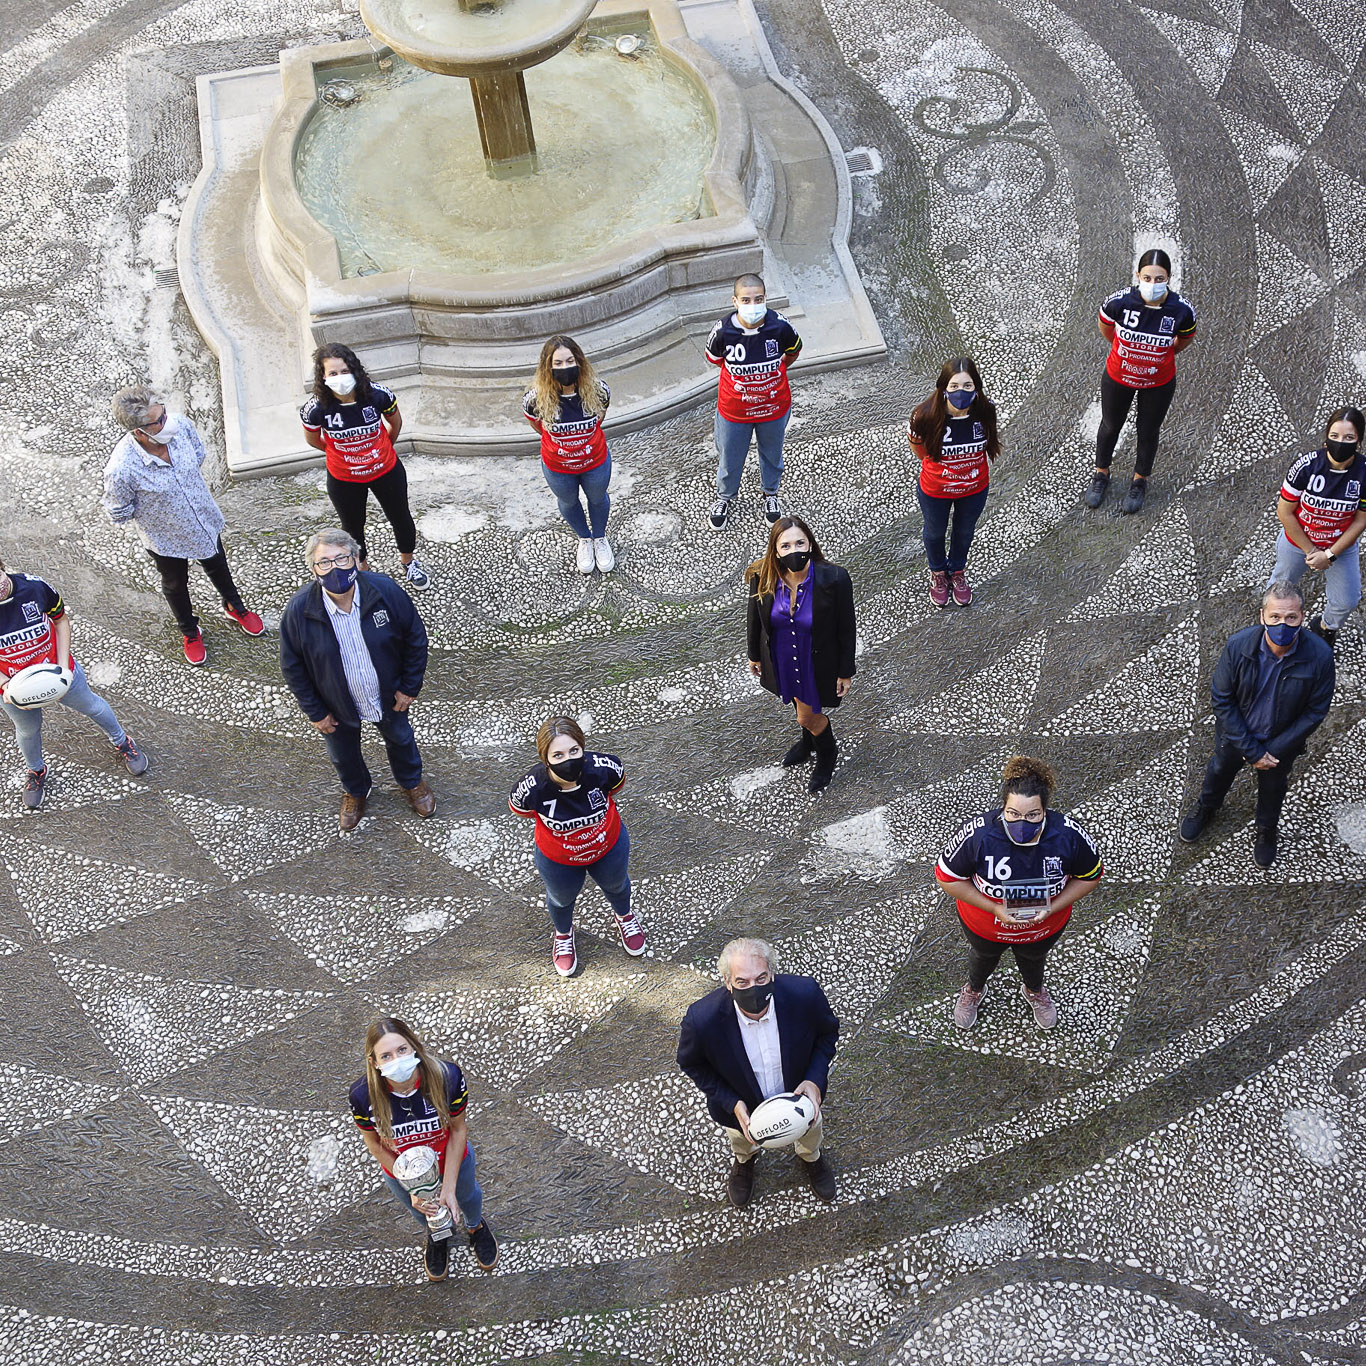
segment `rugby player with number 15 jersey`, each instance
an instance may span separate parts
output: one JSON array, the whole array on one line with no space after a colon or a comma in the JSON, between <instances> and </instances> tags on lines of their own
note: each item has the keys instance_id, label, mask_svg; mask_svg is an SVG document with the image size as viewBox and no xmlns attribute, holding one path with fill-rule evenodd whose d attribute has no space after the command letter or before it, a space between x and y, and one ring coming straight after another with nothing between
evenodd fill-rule
<instances>
[{"instance_id":1,"label":"rugby player with number 15 jersey","mask_svg":"<svg viewBox=\"0 0 1366 1366\"><path fill-rule=\"evenodd\" d=\"M1297 583L1307 568L1325 575L1326 604L1322 615L1310 619L1309 628L1334 647L1339 628L1361 600L1360 538L1366 527L1366 460L1360 447L1366 428L1366 416L1356 407L1339 407L1328 416L1323 447L1300 456L1291 467L1281 487L1277 510L1281 528L1277 541L1276 563L1268 584L1278 581Z\"/></svg>"},{"instance_id":2,"label":"rugby player with number 15 jersey","mask_svg":"<svg viewBox=\"0 0 1366 1366\"><path fill-rule=\"evenodd\" d=\"M969 946L968 977L953 1011L954 1023L964 1030L973 1027L989 978L1007 947L1013 951L1022 979L1022 992L1040 1029L1056 1025L1058 1012L1044 983L1044 961L1070 919L1072 905L1095 888L1103 874L1102 858L1089 834L1069 816L1048 808L1057 777L1049 764L1027 755L1010 758L1003 770L1002 806L967 821L937 861L936 877L956 899L962 929Z\"/></svg>"}]
</instances>

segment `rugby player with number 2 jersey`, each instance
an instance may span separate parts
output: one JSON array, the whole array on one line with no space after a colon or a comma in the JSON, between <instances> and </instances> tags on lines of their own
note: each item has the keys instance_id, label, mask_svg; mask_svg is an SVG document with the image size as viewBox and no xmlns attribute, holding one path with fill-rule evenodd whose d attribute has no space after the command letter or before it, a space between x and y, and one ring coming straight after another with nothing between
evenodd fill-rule
<instances>
[{"instance_id":1,"label":"rugby player with number 2 jersey","mask_svg":"<svg viewBox=\"0 0 1366 1366\"><path fill-rule=\"evenodd\" d=\"M708 518L713 529L722 530L728 523L732 503L736 497L752 437L758 446L765 517L770 526L782 515L779 487L783 470L783 443L792 405L788 371L801 352L802 342L789 320L766 304L766 287L760 275L746 274L736 279L733 298L734 311L714 324L705 347L708 361L720 369L714 437L718 453L715 500Z\"/></svg>"},{"instance_id":2,"label":"rugby player with number 2 jersey","mask_svg":"<svg viewBox=\"0 0 1366 1366\"><path fill-rule=\"evenodd\" d=\"M1339 629L1361 600L1360 538L1366 527L1366 459L1361 448L1366 419L1357 407L1340 407L1329 414L1323 447L1300 456L1290 468L1281 487L1277 510L1281 528L1277 541L1275 567L1268 582L1298 582L1306 569L1324 573L1326 601L1323 613L1310 619L1309 628L1334 647Z\"/></svg>"},{"instance_id":3,"label":"rugby player with number 2 jersey","mask_svg":"<svg viewBox=\"0 0 1366 1366\"><path fill-rule=\"evenodd\" d=\"M1114 448L1136 397L1137 401L1137 446L1134 476L1120 508L1125 515L1141 510L1156 454L1160 429L1175 393L1175 357L1195 339L1196 319L1193 307L1170 287L1171 263L1166 251L1152 249L1139 256L1135 284L1110 296L1099 309L1098 330L1111 347L1101 382L1101 420L1097 435L1096 470L1082 498L1088 507L1098 508L1107 494Z\"/></svg>"},{"instance_id":4,"label":"rugby player with number 2 jersey","mask_svg":"<svg viewBox=\"0 0 1366 1366\"><path fill-rule=\"evenodd\" d=\"M1003 769L1002 806L967 821L937 861L936 877L956 899L962 929L969 946L968 977L952 1014L956 1026L967 1030L975 1024L989 978L1007 948L1013 951L1022 979L1022 991L1038 1027L1048 1029L1057 1023L1058 1011L1044 982L1045 960L1069 921L1073 904L1096 887L1103 874L1103 861L1090 835L1069 816L1048 808L1057 777L1048 763L1025 755L1010 759Z\"/></svg>"}]
</instances>

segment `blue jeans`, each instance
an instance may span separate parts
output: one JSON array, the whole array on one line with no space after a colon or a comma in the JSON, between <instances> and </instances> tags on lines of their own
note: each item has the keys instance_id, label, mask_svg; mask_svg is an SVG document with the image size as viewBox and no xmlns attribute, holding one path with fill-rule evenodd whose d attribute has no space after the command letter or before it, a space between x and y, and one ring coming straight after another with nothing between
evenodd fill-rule
<instances>
[{"instance_id":1,"label":"blue jeans","mask_svg":"<svg viewBox=\"0 0 1366 1366\"><path fill-rule=\"evenodd\" d=\"M474 1154L471 1146L467 1145L464 1158L457 1174L455 1190L456 1201L467 1230L474 1230L482 1221L482 1191L476 1178ZM384 1181L394 1195L405 1207L421 1228L426 1232L427 1226L426 1216L414 1209L410 1193L396 1178L387 1173L383 1173Z\"/></svg>"},{"instance_id":2,"label":"blue jeans","mask_svg":"<svg viewBox=\"0 0 1366 1366\"><path fill-rule=\"evenodd\" d=\"M1359 554L1361 544L1358 540L1324 570L1326 600L1322 617L1325 630L1338 630L1361 600L1362 582ZM1275 568L1268 583L1283 580L1296 584L1307 568L1304 553L1297 548L1281 529L1278 536Z\"/></svg>"},{"instance_id":3,"label":"blue jeans","mask_svg":"<svg viewBox=\"0 0 1366 1366\"><path fill-rule=\"evenodd\" d=\"M610 504L608 490L612 469L610 453L601 465L577 474L555 471L542 461L543 475L557 501L562 516L579 538L600 538L605 536ZM588 516L586 520L580 498L580 491L588 503Z\"/></svg>"},{"instance_id":4,"label":"blue jeans","mask_svg":"<svg viewBox=\"0 0 1366 1366\"><path fill-rule=\"evenodd\" d=\"M91 718L115 745L122 743L126 733L107 702L91 690L80 662L73 661L73 682L59 703ZM31 772L40 772L44 767L41 738L44 708L22 709L0 701L0 706L12 721L22 756Z\"/></svg>"},{"instance_id":5,"label":"blue jeans","mask_svg":"<svg viewBox=\"0 0 1366 1366\"><path fill-rule=\"evenodd\" d=\"M593 876L615 914L622 917L629 912L631 886L628 874L629 836L623 824L617 843L596 862L584 865L561 864L548 858L538 847L534 849L535 864L545 884L547 908L558 934L568 934L572 928L574 904L587 876Z\"/></svg>"},{"instance_id":6,"label":"blue jeans","mask_svg":"<svg viewBox=\"0 0 1366 1366\"><path fill-rule=\"evenodd\" d=\"M416 788L422 779L422 765L408 713L386 708L376 724L384 741L393 775L401 787L408 789ZM361 752L361 726L339 722L335 730L323 737L330 758L347 793L357 797L364 797L371 790L372 778Z\"/></svg>"},{"instance_id":7,"label":"blue jeans","mask_svg":"<svg viewBox=\"0 0 1366 1366\"><path fill-rule=\"evenodd\" d=\"M779 418L757 423L734 423L716 413L714 431L718 460L716 487L718 497L730 500L737 496L752 436L758 444L762 492L777 494L783 471L783 441L791 413L791 409Z\"/></svg>"},{"instance_id":8,"label":"blue jeans","mask_svg":"<svg viewBox=\"0 0 1366 1366\"><path fill-rule=\"evenodd\" d=\"M931 571L956 572L964 569L977 523L985 507L988 495L987 489L959 498L944 498L927 495L917 484L917 494L924 520L922 537ZM945 558L945 535L949 533L949 550ZM952 531L948 533L952 513Z\"/></svg>"}]
</instances>

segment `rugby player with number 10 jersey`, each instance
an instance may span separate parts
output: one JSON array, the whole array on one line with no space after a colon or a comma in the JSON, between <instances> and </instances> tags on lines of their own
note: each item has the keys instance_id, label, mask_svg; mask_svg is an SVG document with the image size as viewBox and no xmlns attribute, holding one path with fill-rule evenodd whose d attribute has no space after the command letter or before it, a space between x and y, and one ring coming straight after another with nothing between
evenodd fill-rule
<instances>
[{"instance_id":1,"label":"rugby player with number 10 jersey","mask_svg":"<svg viewBox=\"0 0 1366 1366\"><path fill-rule=\"evenodd\" d=\"M1280 497L1294 506L1296 519L1313 547L1327 550L1336 543L1359 513L1366 509L1366 458L1359 452L1346 468L1335 468L1329 459L1326 450L1322 448L1300 456L1289 469L1281 488Z\"/></svg>"},{"instance_id":2,"label":"rugby player with number 10 jersey","mask_svg":"<svg viewBox=\"0 0 1366 1366\"><path fill-rule=\"evenodd\" d=\"M558 785L540 762L519 781L510 794L509 807L514 814L535 818L535 843L542 853L556 864L583 865L595 863L614 847L623 827L613 796L624 784L623 762L614 755L585 751L582 773L577 786L568 790Z\"/></svg>"},{"instance_id":3,"label":"rugby player with number 10 jersey","mask_svg":"<svg viewBox=\"0 0 1366 1366\"><path fill-rule=\"evenodd\" d=\"M1035 843L1021 845L1011 840L1004 827L1000 808L965 822L938 861L935 877L952 893L953 883L968 881L985 897L1002 905L1011 915L1035 917L1025 924L1006 924L984 909L959 899L955 905L966 927L983 938L1006 944L1035 942L1058 934L1070 920L1071 906L1050 917L1047 909L1073 877L1090 881L1099 878L1104 870L1100 853L1089 835L1067 815L1051 810L1046 813L1043 830Z\"/></svg>"}]
</instances>

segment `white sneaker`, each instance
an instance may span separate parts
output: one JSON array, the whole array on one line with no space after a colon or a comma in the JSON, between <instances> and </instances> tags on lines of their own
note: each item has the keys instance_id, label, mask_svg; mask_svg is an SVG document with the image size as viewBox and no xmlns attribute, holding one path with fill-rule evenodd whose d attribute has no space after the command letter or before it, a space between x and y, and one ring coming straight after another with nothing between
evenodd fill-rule
<instances>
[{"instance_id":1,"label":"white sneaker","mask_svg":"<svg viewBox=\"0 0 1366 1366\"><path fill-rule=\"evenodd\" d=\"M554 968L557 974L564 977L572 976L578 968L574 932L572 926L570 931L566 936L555 932L552 938L552 959Z\"/></svg>"},{"instance_id":2,"label":"white sneaker","mask_svg":"<svg viewBox=\"0 0 1366 1366\"><path fill-rule=\"evenodd\" d=\"M591 538L579 538L577 549L577 568L580 573L586 575L592 574L596 566L594 543Z\"/></svg>"},{"instance_id":3,"label":"white sneaker","mask_svg":"<svg viewBox=\"0 0 1366 1366\"><path fill-rule=\"evenodd\" d=\"M615 559L613 551L607 538L603 537L595 538L592 542L593 551L596 567L600 573L609 573L615 568Z\"/></svg>"}]
</instances>

